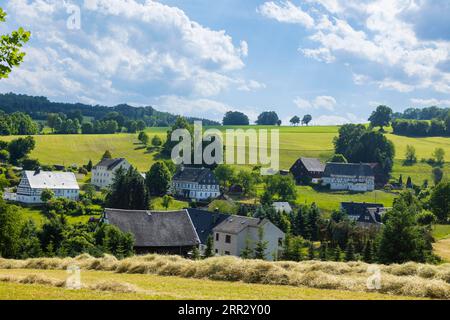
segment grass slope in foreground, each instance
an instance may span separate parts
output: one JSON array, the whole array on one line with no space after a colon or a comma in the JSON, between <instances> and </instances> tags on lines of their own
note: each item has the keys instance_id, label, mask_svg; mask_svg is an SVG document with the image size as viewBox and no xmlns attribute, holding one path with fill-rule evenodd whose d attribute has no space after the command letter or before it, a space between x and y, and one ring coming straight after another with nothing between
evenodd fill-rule
<instances>
[{"instance_id":1,"label":"grass slope in foreground","mask_svg":"<svg viewBox=\"0 0 450 320\"><path fill-rule=\"evenodd\" d=\"M286 300L379 300L416 299L418 298L388 295L376 293L354 292L274 285L249 284L237 282L216 281L201 279L188 279L170 276L145 275L135 274L119 274L111 272L93 271L82 271L81 280L84 285L94 285L100 283L128 284L136 288L136 292L122 292L100 291L90 289L72 290L47 285L0 282L0 300L30 299L37 300L69 300L73 299L90 300L123 300L134 299L143 300L147 299L158 300L162 299L203 300ZM64 280L68 276L65 270L5 270L0 269L0 277L5 276L16 278L21 278L32 275L38 275L45 278Z\"/></svg>"},{"instance_id":2,"label":"grass slope in foreground","mask_svg":"<svg viewBox=\"0 0 450 320\"><path fill-rule=\"evenodd\" d=\"M381 273L381 283L375 292L367 286L368 279L373 276L372 266L361 261L345 263L339 262L306 261L298 262L279 261L273 262L258 260L245 260L234 257L216 257L203 260L190 260L175 256L154 255L136 256L120 260L108 255L101 258L96 258L84 254L74 258L42 258L23 260L12 260L0 259L0 270L4 270L0 275L0 282L47 284L54 286L63 286L62 280L38 281L43 279L17 279L20 275L11 278L14 272L29 272L38 269L42 272L63 272L70 266L79 266L84 276L96 271L110 272L111 277L103 279L114 281L116 276L122 280L117 284L101 284L93 285L85 281L84 287L104 291L113 288L128 292L131 285L140 288L130 292L140 293L144 290L148 291L144 283L129 283L130 275L143 280L149 275L156 276L180 277L187 280L199 280L199 285L204 286L216 284L221 281L225 281L223 288L211 292L214 298L224 297L227 290L231 290L227 298L242 285L263 285L262 289L270 293L271 286L294 287L301 291L305 288L335 290L352 293L357 297L362 292L405 296L410 297L445 299L450 299L450 264L434 265L411 263L396 265L377 265ZM194 297L194 291L191 287L190 296ZM99 274L94 273L94 278Z\"/></svg>"}]
</instances>

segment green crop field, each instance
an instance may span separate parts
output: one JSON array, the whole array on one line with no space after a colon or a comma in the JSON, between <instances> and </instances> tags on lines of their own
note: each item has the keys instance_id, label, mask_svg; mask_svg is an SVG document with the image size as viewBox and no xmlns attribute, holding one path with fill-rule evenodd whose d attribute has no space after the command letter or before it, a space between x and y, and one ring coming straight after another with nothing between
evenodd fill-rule
<instances>
[{"instance_id":1,"label":"green crop field","mask_svg":"<svg viewBox=\"0 0 450 320\"><path fill-rule=\"evenodd\" d=\"M123 300L143 300L147 299L158 300L164 299L201 300L277 300L281 299L298 300L357 300L418 299L407 297L374 293L354 292L334 290L328 290L299 287L272 285L250 284L235 282L214 281L202 279L189 279L177 277L167 277L152 275L128 274L119 274L110 272L92 271L82 270L81 275L81 281L84 286L94 286L100 283L102 287L121 288L118 284L132 286L132 292L102 291L90 289L72 290L40 284L20 284L12 282L0 282L0 300L14 299L37 300L110 300L114 299ZM33 275L38 275L45 278L63 280L67 279L67 272L63 270L18 270L12 269L0 270L0 277L23 277Z\"/></svg>"}]
</instances>

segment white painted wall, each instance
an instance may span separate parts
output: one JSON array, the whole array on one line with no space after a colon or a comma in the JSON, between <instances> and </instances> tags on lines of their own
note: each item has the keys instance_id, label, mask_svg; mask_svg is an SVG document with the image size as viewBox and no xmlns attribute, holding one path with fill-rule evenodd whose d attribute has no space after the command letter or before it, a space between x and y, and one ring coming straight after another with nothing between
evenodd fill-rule
<instances>
[{"instance_id":1,"label":"white painted wall","mask_svg":"<svg viewBox=\"0 0 450 320\"><path fill-rule=\"evenodd\" d=\"M126 160L124 160L121 164L117 166L112 170L107 170L107 167L96 167L92 169L91 184L92 184L100 188L108 188L113 182L114 177L116 172L119 168L124 168L122 169L127 170L131 167L130 163Z\"/></svg>"}]
</instances>

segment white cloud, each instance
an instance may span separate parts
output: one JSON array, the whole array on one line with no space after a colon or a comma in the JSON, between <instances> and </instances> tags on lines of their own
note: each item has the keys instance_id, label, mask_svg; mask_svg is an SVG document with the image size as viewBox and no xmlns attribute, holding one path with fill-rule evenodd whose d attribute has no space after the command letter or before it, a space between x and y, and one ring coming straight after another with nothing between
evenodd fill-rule
<instances>
[{"instance_id":1,"label":"white cloud","mask_svg":"<svg viewBox=\"0 0 450 320\"><path fill-rule=\"evenodd\" d=\"M238 83L239 85L237 89L241 91L253 91L266 88L266 85L257 81L253 80L245 81L239 80Z\"/></svg>"},{"instance_id":2,"label":"white cloud","mask_svg":"<svg viewBox=\"0 0 450 320\"><path fill-rule=\"evenodd\" d=\"M335 99L336 98L334 98L330 96L319 96L317 97L316 97L313 103L313 107L314 106L317 108L322 108L328 110L334 110L335 107L337 103Z\"/></svg>"},{"instance_id":3,"label":"white cloud","mask_svg":"<svg viewBox=\"0 0 450 320\"><path fill-rule=\"evenodd\" d=\"M295 6L291 1L285 1L277 3L272 1L270 2L266 2L258 8L258 12L265 16L276 20L280 22L296 24L299 24L309 28L313 27L314 23L314 20L309 14L302 10L302 8Z\"/></svg>"},{"instance_id":4,"label":"white cloud","mask_svg":"<svg viewBox=\"0 0 450 320\"><path fill-rule=\"evenodd\" d=\"M362 74L355 74L354 72L353 77L353 82L358 85L364 85L370 83L371 81L370 77L367 76Z\"/></svg>"},{"instance_id":5,"label":"white cloud","mask_svg":"<svg viewBox=\"0 0 450 320\"><path fill-rule=\"evenodd\" d=\"M383 80L378 82L379 88L384 89L389 89L398 91L404 93L410 92L414 90L415 88L414 86L403 83L402 82L390 79L385 79Z\"/></svg>"},{"instance_id":6,"label":"white cloud","mask_svg":"<svg viewBox=\"0 0 450 320\"><path fill-rule=\"evenodd\" d=\"M235 45L232 37L223 30L212 30L191 19L180 9L149 0L144 3L136 0L85 0L81 11L82 17L81 30L67 30L66 21L69 16L63 1L53 0L14 0L7 3L8 23L23 25L32 32L32 39L25 47L27 55L21 67L14 70L10 78L0 81L0 92L13 91L46 96L55 99L93 101L106 104L132 100L146 103L152 97L176 93L199 98L213 96L230 89L249 90L261 89L265 86L254 80L247 80L235 74L245 66L243 58L247 56L249 51L247 42L243 40Z\"/></svg>"},{"instance_id":7,"label":"white cloud","mask_svg":"<svg viewBox=\"0 0 450 320\"><path fill-rule=\"evenodd\" d=\"M355 115L351 113L346 113L346 117L337 115L323 115L313 119L312 121L313 125L341 125L351 123L363 123L367 122L365 119L359 118Z\"/></svg>"},{"instance_id":8,"label":"white cloud","mask_svg":"<svg viewBox=\"0 0 450 320\"><path fill-rule=\"evenodd\" d=\"M310 4L317 4L309 7L305 12L317 23L312 27L308 27L311 32L309 39L318 45L314 47L306 46L298 49L304 56L327 63L334 62L339 59L345 62L350 58L357 58L366 61L364 73L372 72L371 77L380 88L394 90L401 92L410 92L417 89L430 89L443 93L450 93L450 71L441 69L440 65L450 60L450 41L440 40L435 41L419 39L415 31L414 20L405 20L406 14L420 12L421 8L426 5L426 1L404 0L376 0L358 1L336 0L305 0ZM287 19L282 19L276 14L263 14L269 18L275 19L280 22L291 22ZM382 66L384 75L379 74L377 67L367 68L367 62ZM274 12L281 12L284 6L278 5L278 11L274 9L275 4L271 2L265 2ZM355 78L355 83L362 83L362 79Z\"/></svg>"},{"instance_id":9,"label":"white cloud","mask_svg":"<svg viewBox=\"0 0 450 320\"><path fill-rule=\"evenodd\" d=\"M298 97L293 100L294 104L300 109L311 109L312 107L312 103L311 105L310 101L309 101Z\"/></svg>"},{"instance_id":10,"label":"white cloud","mask_svg":"<svg viewBox=\"0 0 450 320\"><path fill-rule=\"evenodd\" d=\"M330 111L334 110L336 105L337 105L337 102L335 98L330 96L317 96L312 101L308 100L298 97L293 100L294 104L300 109L324 109Z\"/></svg>"}]
</instances>

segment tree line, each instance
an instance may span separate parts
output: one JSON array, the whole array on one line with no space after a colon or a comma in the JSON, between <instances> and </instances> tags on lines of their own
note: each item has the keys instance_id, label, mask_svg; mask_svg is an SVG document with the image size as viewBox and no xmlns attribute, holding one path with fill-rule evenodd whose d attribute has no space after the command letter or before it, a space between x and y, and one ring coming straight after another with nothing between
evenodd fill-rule
<instances>
[{"instance_id":1,"label":"tree line","mask_svg":"<svg viewBox=\"0 0 450 320\"><path fill-rule=\"evenodd\" d=\"M445 120L439 120L435 119L431 120L413 120L397 119L392 122L392 126L394 134L400 135L411 136L423 137L430 136L450 136L450 112Z\"/></svg>"},{"instance_id":2,"label":"tree line","mask_svg":"<svg viewBox=\"0 0 450 320\"><path fill-rule=\"evenodd\" d=\"M97 105L92 105L77 103L63 103L51 102L45 97L39 97L10 93L5 94L0 94L0 110L7 114L11 114L15 112L21 112L29 115L32 119L45 122L50 114L56 114L60 115L65 114L68 119L73 119L78 118L80 125L84 121L78 116L81 115L85 118L90 118L92 123L94 120L102 121L107 114L111 112L116 112L124 119L136 122L140 120L144 121L146 126L151 127L164 127L171 126L176 120L178 116L165 112L159 111L150 106L142 107L136 107L124 104L117 105L112 107ZM219 123L211 120L192 117L187 117L187 120L192 123L197 120L202 121L206 125L219 125ZM124 126L121 122L116 120L119 126Z\"/></svg>"}]
</instances>

